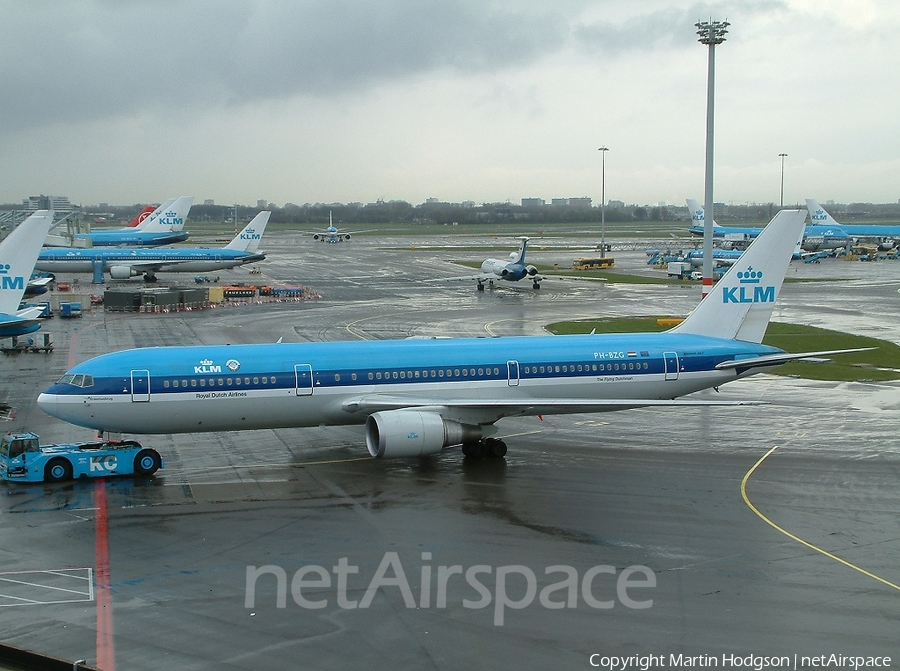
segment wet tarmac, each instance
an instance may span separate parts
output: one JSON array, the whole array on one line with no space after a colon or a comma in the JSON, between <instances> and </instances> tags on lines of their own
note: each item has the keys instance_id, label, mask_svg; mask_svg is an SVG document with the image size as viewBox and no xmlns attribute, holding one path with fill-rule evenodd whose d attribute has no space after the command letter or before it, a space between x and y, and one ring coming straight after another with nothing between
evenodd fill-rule
<instances>
[{"instance_id":1,"label":"wet tarmac","mask_svg":"<svg viewBox=\"0 0 900 671\"><path fill-rule=\"evenodd\" d=\"M456 449L429 459L384 461L367 458L361 426L137 437L163 454L167 466L154 477L46 485L0 485L0 630L6 643L114 669L424 669L586 669L612 655L663 655L662 669L678 666L677 655L708 656L724 667L727 657L802 655L900 656L900 444L900 384L828 383L762 375L721 388L720 397L768 401L768 405L501 420L499 427L511 450L503 460L467 460ZM221 273L223 280L308 285L323 295L319 300L161 315L92 314L47 324L58 346L53 353L3 357L1 399L16 410L7 428L36 430L45 442L88 440L92 433L57 422L35 408L36 394L76 362L110 350L149 345L400 338L415 335L479 336L542 335L545 323L576 317L686 313L699 297L699 286L631 285L548 278L538 292L525 285L475 291L474 282L426 281L474 272L448 260L483 260L485 252L468 248L495 245L497 258L509 252L496 238L398 238L325 245L287 233L256 276L243 269ZM854 263L828 260L791 266L792 277L840 281L787 283L775 319L838 329L900 342L900 262ZM589 251L566 239L534 243L529 261L563 266ZM618 268L652 273L640 248L616 253Z\"/></svg>"}]
</instances>

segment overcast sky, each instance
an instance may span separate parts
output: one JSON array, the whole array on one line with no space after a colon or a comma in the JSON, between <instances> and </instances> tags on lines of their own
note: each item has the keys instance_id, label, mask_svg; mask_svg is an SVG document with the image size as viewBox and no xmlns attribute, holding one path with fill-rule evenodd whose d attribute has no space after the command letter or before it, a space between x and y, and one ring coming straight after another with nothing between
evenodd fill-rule
<instances>
[{"instance_id":1,"label":"overcast sky","mask_svg":"<svg viewBox=\"0 0 900 671\"><path fill-rule=\"evenodd\" d=\"M785 201L896 202L900 195L900 8L898 0L734 0L700 3L671 0L237 0L0 0L0 202L15 203L32 194L66 195L76 204L157 202L183 194L227 204L375 201L383 199L495 202L532 197L601 197L601 145L606 145L606 198L641 204L683 204L687 196L703 201L704 178L707 48L698 44L693 23L711 18L731 21L726 43L717 48L715 200L736 203L780 201L781 153L785 153Z\"/></svg>"}]
</instances>

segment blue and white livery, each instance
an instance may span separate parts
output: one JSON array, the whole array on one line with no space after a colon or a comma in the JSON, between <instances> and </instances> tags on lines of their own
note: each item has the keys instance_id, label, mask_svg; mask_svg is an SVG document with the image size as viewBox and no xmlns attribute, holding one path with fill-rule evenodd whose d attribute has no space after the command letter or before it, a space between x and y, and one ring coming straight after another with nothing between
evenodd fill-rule
<instances>
[{"instance_id":1,"label":"blue and white livery","mask_svg":"<svg viewBox=\"0 0 900 671\"><path fill-rule=\"evenodd\" d=\"M107 273L114 279L127 279L140 274L152 282L157 272L206 272L235 267L262 260L266 257L258 251L259 245L270 215L270 211L261 211L226 247L217 249L201 248L138 248L92 249L54 248L41 251L35 266L39 270L58 273L94 273L96 282L102 281L102 273Z\"/></svg>"},{"instance_id":2,"label":"blue and white livery","mask_svg":"<svg viewBox=\"0 0 900 671\"><path fill-rule=\"evenodd\" d=\"M503 456L507 446L494 436L496 422L504 417L611 411L645 406L730 405L713 401L673 399L693 392L718 386L793 359L824 353L788 354L779 349L760 344L806 215L804 211L781 211L747 251L684 322L668 332L569 336L415 340L141 348L103 355L77 365L39 396L38 405L54 417L97 430L136 433L198 432L365 423L367 449L375 457L406 457L437 453L446 448L461 445L465 454Z\"/></svg>"},{"instance_id":3,"label":"blue and white livery","mask_svg":"<svg viewBox=\"0 0 900 671\"><path fill-rule=\"evenodd\" d=\"M850 233L828 216L829 222L822 217L813 217L813 210L810 206L809 210L811 223L804 228L799 247L801 251L814 252L844 248L852 242ZM722 226L713 221L713 237L735 240L754 240L764 229L757 227L744 227ZM690 229L691 234L703 236L705 221L705 214L704 209L696 200L687 199L688 208L691 214L692 222ZM800 255L798 250L794 257L799 259Z\"/></svg>"},{"instance_id":4,"label":"blue and white livery","mask_svg":"<svg viewBox=\"0 0 900 671\"><path fill-rule=\"evenodd\" d=\"M40 328L38 317L43 311L43 307L35 307L19 310L19 306L33 272L37 258L44 240L53 224L53 212L49 210L39 210L32 214L14 229L0 244L0 337L18 336L33 332Z\"/></svg>"}]
</instances>

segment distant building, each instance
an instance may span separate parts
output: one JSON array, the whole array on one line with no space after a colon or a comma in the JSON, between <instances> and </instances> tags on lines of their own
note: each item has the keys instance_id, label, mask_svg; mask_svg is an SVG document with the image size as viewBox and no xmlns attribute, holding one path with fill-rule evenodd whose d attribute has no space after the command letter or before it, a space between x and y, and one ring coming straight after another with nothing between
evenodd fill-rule
<instances>
[{"instance_id":1,"label":"distant building","mask_svg":"<svg viewBox=\"0 0 900 671\"><path fill-rule=\"evenodd\" d=\"M524 198L520 201L523 208L537 208L544 207L545 203L544 199L540 198Z\"/></svg>"},{"instance_id":2,"label":"distant building","mask_svg":"<svg viewBox=\"0 0 900 671\"><path fill-rule=\"evenodd\" d=\"M206 206L214 206L215 204L214 200L212 199L206 199L203 204Z\"/></svg>"},{"instance_id":3,"label":"distant building","mask_svg":"<svg viewBox=\"0 0 900 671\"><path fill-rule=\"evenodd\" d=\"M268 206L268 201L264 199L261 199L257 201L257 208L260 209L266 209Z\"/></svg>"},{"instance_id":4,"label":"distant building","mask_svg":"<svg viewBox=\"0 0 900 671\"><path fill-rule=\"evenodd\" d=\"M23 201L24 209L29 211L44 210L53 210L59 212L70 212L73 208L67 197L57 196L47 196L41 195L39 196L31 196Z\"/></svg>"},{"instance_id":5,"label":"distant building","mask_svg":"<svg viewBox=\"0 0 900 671\"><path fill-rule=\"evenodd\" d=\"M590 209L592 206L592 199L589 197L579 197L575 198L568 198L568 206L577 209Z\"/></svg>"},{"instance_id":6,"label":"distant building","mask_svg":"<svg viewBox=\"0 0 900 671\"><path fill-rule=\"evenodd\" d=\"M611 209L624 210L625 208L625 202L618 200L608 200L607 207Z\"/></svg>"},{"instance_id":7,"label":"distant building","mask_svg":"<svg viewBox=\"0 0 900 671\"><path fill-rule=\"evenodd\" d=\"M552 198L551 201L551 207L563 207L568 206L568 198Z\"/></svg>"}]
</instances>

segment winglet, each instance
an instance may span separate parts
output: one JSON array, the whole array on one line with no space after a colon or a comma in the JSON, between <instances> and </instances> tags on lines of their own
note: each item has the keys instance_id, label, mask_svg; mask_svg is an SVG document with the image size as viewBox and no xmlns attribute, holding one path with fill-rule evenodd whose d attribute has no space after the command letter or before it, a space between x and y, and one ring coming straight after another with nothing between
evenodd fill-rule
<instances>
[{"instance_id":1,"label":"winglet","mask_svg":"<svg viewBox=\"0 0 900 671\"><path fill-rule=\"evenodd\" d=\"M53 210L38 210L15 228L0 244L0 313L15 315L17 311L28 280L33 271L40 250L53 224Z\"/></svg>"},{"instance_id":2,"label":"winglet","mask_svg":"<svg viewBox=\"0 0 900 671\"><path fill-rule=\"evenodd\" d=\"M762 341L793 252L803 233L806 212L802 210L781 210L772 220L693 312L680 324L670 331L760 343Z\"/></svg>"},{"instance_id":3,"label":"winglet","mask_svg":"<svg viewBox=\"0 0 900 671\"><path fill-rule=\"evenodd\" d=\"M264 210L257 214L248 224L224 249L252 252L257 251L271 213L270 211Z\"/></svg>"}]
</instances>

